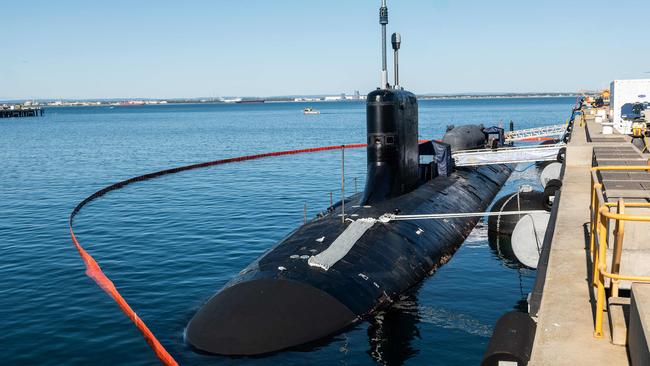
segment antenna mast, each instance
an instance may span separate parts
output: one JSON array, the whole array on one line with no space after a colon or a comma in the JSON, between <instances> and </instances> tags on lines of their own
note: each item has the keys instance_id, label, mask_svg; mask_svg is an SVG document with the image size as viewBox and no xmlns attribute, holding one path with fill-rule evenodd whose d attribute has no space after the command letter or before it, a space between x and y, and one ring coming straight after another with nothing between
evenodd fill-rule
<instances>
[{"instance_id":1,"label":"antenna mast","mask_svg":"<svg viewBox=\"0 0 650 366\"><path fill-rule=\"evenodd\" d=\"M388 23L388 11L386 3L386 0L382 0L382 5L379 12L379 22L382 28L382 61L381 82L380 87L381 89L388 88L387 60L386 39L386 26Z\"/></svg>"},{"instance_id":2,"label":"antenna mast","mask_svg":"<svg viewBox=\"0 0 650 366\"><path fill-rule=\"evenodd\" d=\"M399 50L401 43L401 37L399 33L393 33L391 38L392 42L392 46L394 51L394 88L399 89L399 67L398 56Z\"/></svg>"}]
</instances>

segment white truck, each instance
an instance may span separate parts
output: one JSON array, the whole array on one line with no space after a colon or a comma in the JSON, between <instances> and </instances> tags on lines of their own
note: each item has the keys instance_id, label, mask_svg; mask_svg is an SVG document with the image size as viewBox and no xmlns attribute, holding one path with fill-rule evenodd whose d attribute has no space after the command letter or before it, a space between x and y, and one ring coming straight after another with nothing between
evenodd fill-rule
<instances>
[{"instance_id":1,"label":"white truck","mask_svg":"<svg viewBox=\"0 0 650 366\"><path fill-rule=\"evenodd\" d=\"M635 103L650 103L650 79L630 79L626 80L615 80L610 83L610 115L612 119L613 126L620 134L630 134L633 115L633 107Z\"/></svg>"}]
</instances>

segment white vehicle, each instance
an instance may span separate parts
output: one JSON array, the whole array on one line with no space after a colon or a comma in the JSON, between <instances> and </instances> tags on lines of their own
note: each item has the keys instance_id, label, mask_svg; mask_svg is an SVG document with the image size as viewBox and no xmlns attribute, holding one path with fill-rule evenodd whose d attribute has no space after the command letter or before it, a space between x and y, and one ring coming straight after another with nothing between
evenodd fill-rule
<instances>
[{"instance_id":1,"label":"white vehicle","mask_svg":"<svg viewBox=\"0 0 650 366\"><path fill-rule=\"evenodd\" d=\"M646 103L650 102L650 79L632 79L630 80L614 80L610 86L610 106L613 126L620 134L630 134L632 121L633 108L636 103Z\"/></svg>"}]
</instances>

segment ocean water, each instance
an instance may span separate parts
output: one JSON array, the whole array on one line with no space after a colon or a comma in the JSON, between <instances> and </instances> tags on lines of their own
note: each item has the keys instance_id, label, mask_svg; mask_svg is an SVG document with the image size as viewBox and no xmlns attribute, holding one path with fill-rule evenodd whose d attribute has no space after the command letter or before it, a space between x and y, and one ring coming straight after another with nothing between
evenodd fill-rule
<instances>
[{"instance_id":1,"label":"ocean water","mask_svg":"<svg viewBox=\"0 0 650 366\"><path fill-rule=\"evenodd\" d=\"M478 365L496 320L507 311L521 308L535 276L534 271L517 268L494 253L488 245L486 227L480 223L450 262L387 312L321 342L263 357L239 358L195 354L183 341L183 328L200 305L240 270L302 222L305 203L310 217L329 205L330 193L340 200L340 150L263 159L185 172L131 185L110 193L85 207L77 217L75 227L78 238L157 337L182 365L340 364L345 365L401 364ZM248 105L169 105L161 106L48 108L44 117L0 120L0 345L4 365L155 365L158 361L138 332L109 297L84 274L84 266L72 244L67 227L68 214L80 200L108 184L140 174L181 165L248 154L316 146L365 142L365 106L360 102L315 104L322 114L308 117L301 113L306 105L295 103ZM480 123L490 125L513 120L517 129L562 122L568 117L573 98L420 101L420 138L440 138L447 124ZM363 189L365 174L365 149L346 150L346 193ZM538 185L536 169L519 169L499 194L515 191L520 184Z\"/></svg>"}]
</instances>

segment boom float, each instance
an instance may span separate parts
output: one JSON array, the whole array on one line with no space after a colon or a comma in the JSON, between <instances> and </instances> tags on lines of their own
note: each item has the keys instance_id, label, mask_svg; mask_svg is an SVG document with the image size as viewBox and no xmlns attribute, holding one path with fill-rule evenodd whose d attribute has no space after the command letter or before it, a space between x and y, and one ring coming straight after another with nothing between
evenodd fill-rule
<instances>
[{"instance_id":1,"label":"boom float","mask_svg":"<svg viewBox=\"0 0 650 366\"><path fill-rule=\"evenodd\" d=\"M442 220L380 220L388 214L415 214L481 212L485 210L510 175L511 169L506 165L489 165L452 169L451 149L483 148L487 145L484 132L479 126L464 126L448 131L445 140L451 144L431 142L418 145L418 105L415 95L398 87L397 72L393 88L388 84L386 68L386 28L388 13L384 0L380 12L380 22L382 26L383 56L380 88L367 95L367 179L364 192L343 199L291 233L265 254L243 270L202 306L189 322L186 331L186 341L199 351L227 355L257 355L276 351L317 340L337 332L389 305L401 294L414 286L451 258L478 221L478 217L452 217ZM392 43L396 54L402 40L395 34ZM434 157L432 162L421 164L420 159L430 155Z\"/></svg>"}]
</instances>

